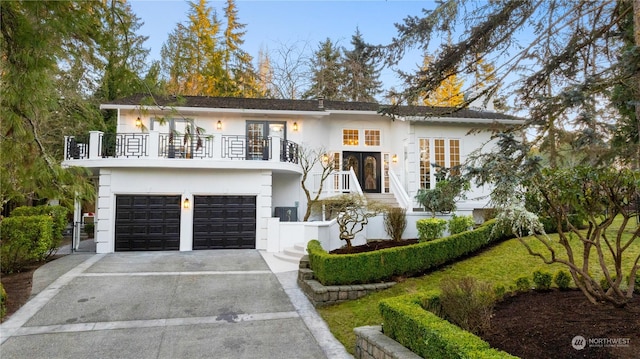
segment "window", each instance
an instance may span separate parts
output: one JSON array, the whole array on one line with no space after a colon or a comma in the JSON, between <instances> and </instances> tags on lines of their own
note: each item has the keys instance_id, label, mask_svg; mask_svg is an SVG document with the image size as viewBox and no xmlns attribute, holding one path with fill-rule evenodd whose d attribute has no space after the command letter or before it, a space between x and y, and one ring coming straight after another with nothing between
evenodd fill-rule
<instances>
[{"instance_id":1,"label":"window","mask_svg":"<svg viewBox=\"0 0 640 359\"><path fill-rule=\"evenodd\" d=\"M460 140L456 139L450 139L449 142L449 150L450 162L449 167L452 168L451 173L453 175L459 175L460 171L458 167L460 164Z\"/></svg>"},{"instance_id":2,"label":"window","mask_svg":"<svg viewBox=\"0 0 640 359\"><path fill-rule=\"evenodd\" d=\"M434 139L424 138L420 138L419 142L420 160L419 158L420 168L420 186L427 189L434 188L435 178L435 171L432 170L432 164L436 164L443 167L448 168L459 166L461 162L460 151L460 139L448 139L438 138ZM460 174L459 169L453 169L449 174L456 175Z\"/></svg>"},{"instance_id":3,"label":"window","mask_svg":"<svg viewBox=\"0 0 640 359\"><path fill-rule=\"evenodd\" d=\"M343 129L343 145L348 146L358 146L359 144L359 131L356 129Z\"/></svg>"},{"instance_id":4,"label":"window","mask_svg":"<svg viewBox=\"0 0 640 359\"><path fill-rule=\"evenodd\" d=\"M380 146L380 130L366 130L364 131L365 135L365 146Z\"/></svg>"},{"instance_id":5,"label":"window","mask_svg":"<svg viewBox=\"0 0 640 359\"><path fill-rule=\"evenodd\" d=\"M419 139L420 161L420 182L421 188L430 188L431 169L430 152L430 143L429 139L422 138Z\"/></svg>"}]
</instances>

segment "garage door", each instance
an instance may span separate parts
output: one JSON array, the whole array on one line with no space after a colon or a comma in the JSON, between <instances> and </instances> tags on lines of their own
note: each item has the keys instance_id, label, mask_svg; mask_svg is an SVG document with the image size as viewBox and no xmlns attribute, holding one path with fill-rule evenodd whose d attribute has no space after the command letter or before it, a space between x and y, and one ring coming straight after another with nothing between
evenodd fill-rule
<instances>
[{"instance_id":1,"label":"garage door","mask_svg":"<svg viewBox=\"0 0 640 359\"><path fill-rule=\"evenodd\" d=\"M179 250L180 240L180 217L181 213L180 196L158 196L136 195L117 195L116 200L115 251L143 251L166 250Z\"/></svg>"},{"instance_id":2,"label":"garage door","mask_svg":"<svg viewBox=\"0 0 640 359\"><path fill-rule=\"evenodd\" d=\"M256 196L194 196L194 202L193 249L234 249L255 248L256 236Z\"/></svg>"}]
</instances>

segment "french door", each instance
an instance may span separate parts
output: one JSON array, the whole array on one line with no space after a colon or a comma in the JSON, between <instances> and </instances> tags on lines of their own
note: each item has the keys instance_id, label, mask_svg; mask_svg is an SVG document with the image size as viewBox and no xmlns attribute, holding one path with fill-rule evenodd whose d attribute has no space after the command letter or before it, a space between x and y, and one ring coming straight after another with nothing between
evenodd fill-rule
<instances>
[{"instance_id":1,"label":"french door","mask_svg":"<svg viewBox=\"0 0 640 359\"><path fill-rule=\"evenodd\" d=\"M343 170L353 169L358 179L359 184L364 192L373 193L381 193L381 154L378 152L351 152L345 151L343 154Z\"/></svg>"},{"instance_id":2,"label":"french door","mask_svg":"<svg viewBox=\"0 0 640 359\"><path fill-rule=\"evenodd\" d=\"M285 141L286 137L286 122L282 121L275 122L263 121L247 121L246 125L247 149L247 160L269 160L271 157L272 138L280 138Z\"/></svg>"}]
</instances>

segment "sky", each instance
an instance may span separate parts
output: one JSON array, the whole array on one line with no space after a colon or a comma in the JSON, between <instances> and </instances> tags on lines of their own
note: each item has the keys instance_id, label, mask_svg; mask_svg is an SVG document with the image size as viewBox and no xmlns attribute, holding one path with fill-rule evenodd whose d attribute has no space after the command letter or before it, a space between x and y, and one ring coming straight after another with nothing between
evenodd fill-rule
<instances>
[{"instance_id":1,"label":"sky","mask_svg":"<svg viewBox=\"0 0 640 359\"><path fill-rule=\"evenodd\" d=\"M308 43L311 52L317 49L319 43L329 38L334 42L349 49L352 35L359 29L365 41L374 44L388 44L397 33L394 23L401 23L408 15L421 16L423 8L435 8L435 0L394 1L390 0L311 1L236 0L239 22L246 24L243 49L253 56L255 64L260 48L271 53L285 44ZM160 60L160 51L169 34L179 22L186 22L189 5L187 1L179 0L130 0L133 12L145 23L137 33L149 37L145 44L150 50L150 60ZM399 86L400 82L392 70L386 69L380 74L385 88ZM411 56L407 56L401 65L404 70L416 70L421 60L421 54L417 51ZM208 5L217 11L220 19L224 22L224 12L225 0L210 0Z\"/></svg>"}]
</instances>

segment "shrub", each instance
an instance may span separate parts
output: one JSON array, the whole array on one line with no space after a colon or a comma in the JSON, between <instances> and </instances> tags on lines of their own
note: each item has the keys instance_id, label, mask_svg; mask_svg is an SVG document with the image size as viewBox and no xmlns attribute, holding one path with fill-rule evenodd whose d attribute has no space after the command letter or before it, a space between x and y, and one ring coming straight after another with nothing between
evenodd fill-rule
<instances>
[{"instance_id":1,"label":"shrub","mask_svg":"<svg viewBox=\"0 0 640 359\"><path fill-rule=\"evenodd\" d=\"M464 329L469 331L477 335L483 334L490 325L490 320L496 299L494 291L491 284L479 281L471 276L459 279L448 279L443 281L440 286L441 291L440 298L440 302L445 318Z\"/></svg>"},{"instance_id":2,"label":"shrub","mask_svg":"<svg viewBox=\"0 0 640 359\"><path fill-rule=\"evenodd\" d=\"M551 288L552 280L553 277L551 273L545 272L539 270L535 270L533 274L533 281L536 289L541 290L548 290Z\"/></svg>"},{"instance_id":3,"label":"shrub","mask_svg":"<svg viewBox=\"0 0 640 359\"><path fill-rule=\"evenodd\" d=\"M447 221L443 219L431 218L426 219L421 219L416 222L416 226L418 231L419 239L421 241L430 241L439 238L441 238L447 225Z\"/></svg>"},{"instance_id":4,"label":"shrub","mask_svg":"<svg viewBox=\"0 0 640 359\"><path fill-rule=\"evenodd\" d=\"M406 228L407 223L406 216L406 209L402 208L394 207L389 209L385 213L384 218L385 232L390 236L392 240L397 241L401 241L402 235Z\"/></svg>"},{"instance_id":5,"label":"shrub","mask_svg":"<svg viewBox=\"0 0 640 359\"><path fill-rule=\"evenodd\" d=\"M497 300L501 299L505 297L507 293L507 288L503 285L499 285L494 288L494 292Z\"/></svg>"},{"instance_id":6,"label":"shrub","mask_svg":"<svg viewBox=\"0 0 640 359\"><path fill-rule=\"evenodd\" d=\"M62 206L57 205L55 206L44 205L42 206L23 206L15 208L11 213L11 217L26 216L48 215L48 216L52 217L53 222L52 227L53 234L49 251L46 257L56 252L63 238L64 231L67 225L68 219L67 217L69 213L68 209Z\"/></svg>"},{"instance_id":7,"label":"shrub","mask_svg":"<svg viewBox=\"0 0 640 359\"><path fill-rule=\"evenodd\" d=\"M6 273L10 273L21 270L28 263L45 259L51 247L53 221L51 217L46 215L42 216L28 216L10 217L3 219L0 223L0 231L2 234L2 242L0 246L0 263L2 263L2 272Z\"/></svg>"},{"instance_id":8,"label":"shrub","mask_svg":"<svg viewBox=\"0 0 640 359\"><path fill-rule=\"evenodd\" d=\"M95 230L95 226L94 223L85 223L84 226L84 232L89 238L93 238L95 233L94 230Z\"/></svg>"},{"instance_id":9,"label":"shrub","mask_svg":"<svg viewBox=\"0 0 640 359\"><path fill-rule=\"evenodd\" d=\"M448 223L449 234L451 235L461 233L469 230L473 228L475 222L472 216L457 216L454 213Z\"/></svg>"},{"instance_id":10,"label":"shrub","mask_svg":"<svg viewBox=\"0 0 640 359\"><path fill-rule=\"evenodd\" d=\"M422 296L403 296L386 299L380 302L379 307L384 323L383 331L388 336L409 349L420 357L437 359L452 358L473 358L498 359L515 358L507 353L491 348L489 344L471 333L462 329L451 323L424 309L422 303L429 303L437 299L437 293L429 292Z\"/></svg>"},{"instance_id":11,"label":"shrub","mask_svg":"<svg viewBox=\"0 0 640 359\"><path fill-rule=\"evenodd\" d=\"M525 292L530 290L531 286L529 278L524 276L516 279L516 289L521 292Z\"/></svg>"},{"instance_id":12,"label":"shrub","mask_svg":"<svg viewBox=\"0 0 640 359\"><path fill-rule=\"evenodd\" d=\"M6 307L7 295L1 282L0 283L0 319L4 318L4 317L6 313Z\"/></svg>"},{"instance_id":13,"label":"shrub","mask_svg":"<svg viewBox=\"0 0 640 359\"><path fill-rule=\"evenodd\" d=\"M568 290L572 279L571 275L566 271L564 270L560 270L555 274L554 281L554 282L559 289L562 290Z\"/></svg>"}]
</instances>

